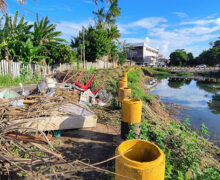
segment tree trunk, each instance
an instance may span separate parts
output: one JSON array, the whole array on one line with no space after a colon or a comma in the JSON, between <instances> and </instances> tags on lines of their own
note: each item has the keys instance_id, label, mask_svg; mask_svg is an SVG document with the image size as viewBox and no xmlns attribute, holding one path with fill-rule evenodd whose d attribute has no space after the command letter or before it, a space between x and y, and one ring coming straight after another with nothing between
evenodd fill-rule
<instances>
[{"instance_id":1,"label":"tree trunk","mask_svg":"<svg viewBox=\"0 0 220 180\"><path fill-rule=\"evenodd\" d=\"M6 53L5 58L8 63L8 68L9 76L12 77L11 66L11 64L9 58L9 52L7 47L5 50Z\"/></svg>"}]
</instances>

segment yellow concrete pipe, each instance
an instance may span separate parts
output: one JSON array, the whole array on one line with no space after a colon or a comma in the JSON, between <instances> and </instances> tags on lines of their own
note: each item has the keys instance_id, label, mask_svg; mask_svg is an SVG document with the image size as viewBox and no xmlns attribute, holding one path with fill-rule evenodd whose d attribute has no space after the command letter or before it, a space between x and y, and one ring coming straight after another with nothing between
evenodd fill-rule
<instances>
[{"instance_id":1,"label":"yellow concrete pipe","mask_svg":"<svg viewBox=\"0 0 220 180\"><path fill-rule=\"evenodd\" d=\"M126 88L127 86L127 81L124 81L120 80L118 84L118 88Z\"/></svg>"},{"instance_id":2,"label":"yellow concrete pipe","mask_svg":"<svg viewBox=\"0 0 220 180\"><path fill-rule=\"evenodd\" d=\"M132 140L128 140L123 142L117 147L116 152L116 156L125 153L126 154L119 156L121 157L116 158L115 171L118 174L137 180L164 180L165 176L165 155L163 151L156 145L148 141L138 139L134 139ZM115 176L115 180L127 180L127 178L116 175ZM124 152L130 151L127 153Z\"/></svg>"},{"instance_id":3,"label":"yellow concrete pipe","mask_svg":"<svg viewBox=\"0 0 220 180\"><path fill-rule=\"evenodd\" d=\"M139 99L124 99L122 103L122 121L128 123L140 123L141 121L142 105L142 101Z\"/></svg>"},{"instance_id":4,"label":"yellow concrete pipe","mask_svg":"<svg viewBox=\"0 0 220 180\"><path fill-rule=\"evenodd\" d=\"M127 81L127 72L124 72L122 77L121 80Z\"/></svg>"},{"instance_id":5,"label":"yellow concrete pipe","mask_svg":"<svg viewBox=\"0 0 220 180\"><path fill-rule=\"evenodd\" d=\"M127 81L127 77L123 76L120 80L121 81Z\"/></svg>"},{"instance_id":6,"label":"yellow concrete pipe","mask_svg":"<svg viewBox=\"0 0 220 180\"><path fill-rule=\"evenodd\" d=\"M129 88L119 88L118 93L118 101L122 102L124 99L127 99L131 97L131 89Z\"/></svg>"}]
</instances>

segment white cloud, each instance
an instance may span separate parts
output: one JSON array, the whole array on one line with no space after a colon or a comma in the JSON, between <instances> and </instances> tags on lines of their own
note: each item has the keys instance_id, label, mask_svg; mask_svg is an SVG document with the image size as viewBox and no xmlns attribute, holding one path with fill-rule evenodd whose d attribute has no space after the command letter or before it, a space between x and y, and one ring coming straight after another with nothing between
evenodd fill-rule
<instances>
[{"instance_id":1,"label":"white cloud","mask_svg":"<svg viewBox=\"0 0 220 180\"><path fill-rule=\"evenodd\" d=\"M144 18L137 21L129 24L121 25L122 27L126 27L126 31L130 32L135 31L138 33L138 28L147 29L145 36L145 38L122 38L130 42L145 42L149 45L155 48L159 48L160 53L162 53L165 57L169 57L170 52L180 48L183 49L190 50L197 56L205 47L209 47L208 41L213 39L219 37L220 29L220 18L206 19L206 18L193 21L181 22L178 24L173 25L169 23L166 19L159 17L155 17L151 18ZM205 42L206 46L200 47L199 43L202 43ZM155 20L151 25L147 24L151 21L148 19Z\"/></svg>"},{"instance_id":2,"label":"white cloud","mask_svg":"<svg viewBox=\"0 0 220 180\"><path fill-rule=\"evenodd\" d=\"M164 18L160 17L151 17L147 18L143 18L137 21L127 24L122 27L127 28L143 28L147 29L152 28L156 26L161 24L162 23L166 22L168 21Z\"/></svg>"},{"instance_id":3,"label":"white cloud","mask_svg":"<svg viewBox=\"0 0 220 180\"><path fill-rule=\"evenodd\" d=\"M121 34L133 34L137 33L133 31L128 31L128 27L127 29L123 24L122 26L119 22L118 27L118 28Z\"/></svg>"},{"instance_id":4,"label":"white cloud","mask_svg":"<svg viewBox=\"0 0 220 180\"><path fill-rule=\"evenodd\" d=\"M187 107L194 108L205 108L207 107L207 103L205 103L211 99L205 95L208 93L204 91L197 88L192 88L188 86L185 86L185 85L181 87L181 90L173 88L169 88L171 87L167 86L168 80L165 80L161 82L163 83L158 84L158 89L162 89L163 90L159 92L159 95L162 97L168 98L172 101L181 101L182 104ZM195 84L194 80L191 84Z\"/></svg>"},{"instance_id":5,"label":"white cloud","mask_svg":"<svg viewBox=\"0 0 220 180\"><path fill-rule=\"evenodd\" d=\"M185 13L181 12L175 12L171 13L174 14L181 18L184 18L189 16Z\"/></svg>"},{"instance_id":6,"label":"white cloud","mask_svg":"<svg viewBox=\"0 0 220 180\"><path fill-rule=\"evenodd\" d=\"M188 25L186 24L190 25L188 24L197 25L204 25L215 24L220 25L220 18L215 18L217 19L203 19L192 21L188 21L180 23L183 25Z\"/></svg>"},{"instance_id":7,"label":"white cloud","mask_svg":"<svg viewBox=\"0 0 220 180\"><path fill-rule=\"evenodd\" d=\"M219 13L214 13L206 17L206 19L211 19L216 18L216 17L218 14Z\"/></svg>"}]
</instances>

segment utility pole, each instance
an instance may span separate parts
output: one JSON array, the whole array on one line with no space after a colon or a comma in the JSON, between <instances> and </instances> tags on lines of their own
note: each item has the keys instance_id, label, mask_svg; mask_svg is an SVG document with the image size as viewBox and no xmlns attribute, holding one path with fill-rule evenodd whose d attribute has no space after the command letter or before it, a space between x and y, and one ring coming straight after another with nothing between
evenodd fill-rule
<instances>
[{"instance_id":1,"label":"utility pole","mask_svg":"<svg viewBox=\"0 0 220 180\"><path fill-rule=\"evenodd\" d=\"M85 71L85 31L84 26L82 26L83 40L83 68Z\"/></svg>"}]
</instances>

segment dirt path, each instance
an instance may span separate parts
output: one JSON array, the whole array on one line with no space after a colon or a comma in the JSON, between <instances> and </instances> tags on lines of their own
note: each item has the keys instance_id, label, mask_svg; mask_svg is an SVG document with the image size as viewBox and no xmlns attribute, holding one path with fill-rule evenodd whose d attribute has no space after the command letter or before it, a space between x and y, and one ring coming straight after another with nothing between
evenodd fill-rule
<instances>
[{"instance_id":1,"label":"dirt path","mask_svg":"<svg viewBox=\"0 0 220 180\"><path fill-rule=\"evenodd\" d=\"M95 128L88 128L84 129L72 130L63 131L61 137L57 138L53 138L52 141L57 150L62 153L65 158L71 161L78 160L88 163L94 163L102 161L114 156L116 146L122 142L120 135L120 129L117 127L109 126L98 123ZM93 169L86 169L86 170L72 174L74 175L68 178L81 179L87 179L92 180L109 179L107 174L98 172ZM111 170L114 164L114 160L106 163L99 166L98 167L106 169Z\"/></svg>"}]
</instances>

